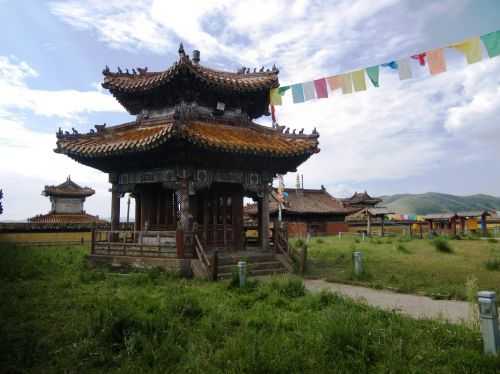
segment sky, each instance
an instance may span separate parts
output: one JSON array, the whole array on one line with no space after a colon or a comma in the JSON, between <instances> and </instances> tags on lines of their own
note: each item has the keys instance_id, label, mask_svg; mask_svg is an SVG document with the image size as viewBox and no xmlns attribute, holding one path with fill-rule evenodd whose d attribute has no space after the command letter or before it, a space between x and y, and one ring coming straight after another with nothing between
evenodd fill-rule
<instances>
[{"instance_id":1,"label":"sky","mask_svg":"<svg viewBox=\"0 0 500 374\"><path fill-rule=\"evenodd\" d=\"M303 1L281 0L265 1L205 0L162 1L96 0L0 0L0 128L0 187L4 192L4 220L21 220L50 210L49 200L41 195L44 186L62 183L69 174L76 183L94 188L97 193L86 201L86 211L106 218L111 214L108 176L53 152L58 127L88 132L96 124L119 124L133 119L101 85L104 66L128 68L148 66L150 71L165 70L176 60L179 42L183 42L187 52L200 49L202 65L235 72L239 67L279 66L281 85L306 81L387 62L500 29L500 0L361 0ZM306 188L318 188L322 184L335 196L342 197L363 189L374 195L401 193L422 193L432 191L465 195L480 193L499 195L500 129L500 58L488 59L468 66L463 56L453 49L446 49L448 72L432 77L414 63L415 79L400 81L397 72L386 69L381 70L381 87L348 95L340 95L293 105L288 97L277 110L278 123L310 133L315 126L319 132L321 152L313 156L299 168ZM294 186L296 175L288 173L285 178L286 186ZM256 122L270 125L270 118L264 117Z\"/></svg>"}]
</instances>

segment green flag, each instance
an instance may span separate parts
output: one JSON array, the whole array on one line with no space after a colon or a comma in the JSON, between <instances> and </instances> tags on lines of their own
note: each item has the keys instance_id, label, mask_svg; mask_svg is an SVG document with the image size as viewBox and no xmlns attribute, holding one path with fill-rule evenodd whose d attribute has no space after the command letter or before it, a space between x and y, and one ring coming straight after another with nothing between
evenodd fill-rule
<instances>
[{"instance_id":1,"label":"green flag","mask_svg":"<svg viewBox=\"0 0 500 374\"><path fill-rule=\"evenodd\" d=\"M374 87L379 87L379 66L377 65L375 66L374 66L366 68L366 72L368 76Z\"/></svg>"},{"instance_id":2,"label":"green flag","mask_svg":"<svg viewBox=\"0 0 500 374\"><path fill-rule=\"evenodd\" d=\"M500 55L500 31L496 31L484 35L480 37L483 42L484 43L490 58L495 57Z\"/></svg>"}]
</instances>

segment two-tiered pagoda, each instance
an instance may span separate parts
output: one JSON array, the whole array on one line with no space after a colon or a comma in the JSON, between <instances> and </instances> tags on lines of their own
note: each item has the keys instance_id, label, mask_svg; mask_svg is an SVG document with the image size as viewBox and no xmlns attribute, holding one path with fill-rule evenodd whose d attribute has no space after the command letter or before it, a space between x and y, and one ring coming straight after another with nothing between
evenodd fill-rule
<instances>
[{"instance_id":1,"label":"two-tiered pagoda","mask_svg":"<svg viewBox=\"0 0 500 374\"><path fill-rule=\"evenodd\" d=\"M57 132L57 153L65 154L79 162L108 173L112 194L111 209L112 229L116 230L119 224L120 198L124 193L132 193L135 198L135 214L136 230L174 230L180 226L188 236L194 226L206 251L213 249L232 251L243 249L243 197L248 196L258 201L261 232L266 234L269 223L268 197L274 175L293 171L313 154L318 152L318 134L289 133L284 127L276 125L272 127L256 124L253 119L269 114L269 90L279 86L277 69L253 71L243 67L237 72L219 71L199 65L199 51L194 51L192 60L180 45L178 61L165 71L153 72L143 69L112 72L106 66L103 85L136 119L132 122L110 127L100 126L86 134ZM263 250L268 248L268 235L262 234L260 244Z\"/></svg>"},{"instance_id":2,"label":"two-tiered pagoda","mask_svg":"<svg viewBox=\"0 0 500 374\"><path fill-rule=\"evenodd\" d=\"M49 213L35 216L29 219L30 223L65 225L63 224L82 224L105 223L96 216L87 214L84 209L84 203L86 198L95 194L94 189L87 187L82 187L76 183L68 176L66 181L58 185L54 185L46 186L42 192L43 196L49 197L51 204L51 209Z\"/></svg>"}]
</instances>

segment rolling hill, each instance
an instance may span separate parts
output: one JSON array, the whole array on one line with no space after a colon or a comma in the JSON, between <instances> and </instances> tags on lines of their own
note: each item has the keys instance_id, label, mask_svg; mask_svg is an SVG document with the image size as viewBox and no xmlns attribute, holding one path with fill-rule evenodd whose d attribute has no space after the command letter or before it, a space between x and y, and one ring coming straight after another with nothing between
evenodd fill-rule
<instances>
[{"instance_id":1,"label":"rolling hill","mask_svg":"<svg viewBox=\"0 0 500 374\"><path fill-rule=\"evenodd\" d=\"M387 196L381 196L383 202L379 205L386 206L397 213L406 214L425 214L434 213L479 210L485 209L490 210L500 210L500 198L488 195L482 194L467 196L459 196L447 194L430 192L422 194L399 194Z\"/></svg>"}]
</instances>

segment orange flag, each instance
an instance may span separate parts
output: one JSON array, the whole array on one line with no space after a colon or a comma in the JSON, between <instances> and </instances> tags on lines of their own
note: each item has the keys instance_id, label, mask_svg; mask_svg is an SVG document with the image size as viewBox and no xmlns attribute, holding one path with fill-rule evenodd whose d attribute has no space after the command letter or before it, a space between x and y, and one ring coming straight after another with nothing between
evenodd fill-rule
<instances>
[{"instance_id":1,"label":"orange flag","mask_svg":"<svg viewBox=\"0 0 500 374\"><path fill-rule=\"evenodd\" d=\"M327 81L331 91L335 91L336 90L342 88L343 81L342 76L336 75L338 76L334 76L328 77L326 79Z\"/></svg>"},{"instance_id":2,"label":"orange flag","mask_svg":"<svg viewBox=\"0 0 500 374\"><path fill-rule=\"evenodd\" d=\"M427 57L427 61L429 68L430 74L435 75L446 71L446 63L444 55L444 50L441 48L438 49L426 52Z\"/></svg>"}]
</instances>

